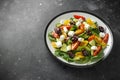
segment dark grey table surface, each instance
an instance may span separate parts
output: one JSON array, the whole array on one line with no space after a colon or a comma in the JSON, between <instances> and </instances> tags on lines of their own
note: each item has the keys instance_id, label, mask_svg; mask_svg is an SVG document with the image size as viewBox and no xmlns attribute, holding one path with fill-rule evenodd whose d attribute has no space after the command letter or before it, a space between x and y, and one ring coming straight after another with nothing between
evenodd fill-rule
<instances>
[{"instance_id":1,"label":"dark grey table surface","mask_svg":"<svg viewBox=\"0 0 120 80\"><path fill-rule=\"evenodd\" d=\"M0 80L119 80L120 78L120 25L120 1L118 0L0 0ZM57 61L53 58L45 45L44 34L44 33L46 26L51 19L55 16L61 13L66 11L70 11L71 10L82 10L90 12L95 14L99 16L105 20L110 26L113 32L114 36L114 46L112 51L110 54L107 59L106 59L102 62L92 67L88 68L72 68L62 64Z\"/></svg>"}]
</instances>

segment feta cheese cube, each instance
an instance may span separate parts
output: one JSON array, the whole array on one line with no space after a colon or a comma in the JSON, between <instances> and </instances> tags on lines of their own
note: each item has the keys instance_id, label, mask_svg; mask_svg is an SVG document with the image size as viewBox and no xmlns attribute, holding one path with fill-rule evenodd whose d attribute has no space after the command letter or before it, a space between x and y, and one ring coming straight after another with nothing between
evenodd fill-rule
<instances>
[{"instance_id":1,"label":"feta cheese cube","mask_svg":"<svg viewBox=\"0 0 120 80\"><path fill-rule=\"evenodd\" d=\"M103 38L105 37L105 33L101 32L100 31L99 35L102 39Z\"/></svg>"},{"instance_id":2,"label":"feta cheese cube","mask_svg":"<svg viewBox=\"0 0 120 80\"><path fill-rule=\"evenodd\" d=\"M65 36L63 35L60 36L60 41L63 41L65 38Z\"/></svg>"},{"instance_id":3,"label":"feta cheese cube","mask_svg":"<svg viewBox=\"0 0 120 80\"><path fill-rule=\"evenodd\" d=\"M74 31L69 31L68 34L68 36L72 37L74 35Z\"/></svg>"},{"instance_id":4,"label":"feta cheese cube","mask_svg":"<svg viewBox=\"0 0 120 80\"><path fill-rule=\"evenodd\" d=\"M88 30L90 26L90 25L85 22L82 23L85 25L85 29Z\"/></svg>"},{"instance_id":5,"label":"feta cheese cube","mask_svg":"<svg viewBox=\"0 0 120 80\"><path fill-rule=\"evenodd\" d=\"M78 28L81 24L81 22L79 20L77 23L76 21L76 25Z\"/></svg>"},{"instance_id":6,"label":"feta cheese cube","mask_svg":"<svg viewBox=\"0 0 120 80\"><path fill-rule=\"evenodd\" d=\"M78 38L78 41L83 42L84 40L84 38L80 38L82 37Z\"/></svg>"},{"instance_id":7,"label":"feta cheese cube","mask_svg":"<svg viewBox=\"0 0 120 80\"><path fill-rule=\"evenodd\" d=\"M66 34L68 31L68 30L65 26L63 29Z\"/></svg>"},{"instance_id":8,"label":"feta cheese cube","mask_svg":"<svg viewBox=\"0 0 120 80\"><path fill-rule=\"evenodd\" d=\"M91 49L92 50L96 50L98 48L96 46L92 46Z\"/></svg>"},{"instance_id":9,"label":"feta cheese cube","mask_svg":"<svg viewBox=\"0 0 120 80\"><path fill-rule=\"evenodd\" d=\"M78 21L81 22L83 21L81 17Z\"/></svg>"},{"instance_id":10,"label":"feta cheese cube","mask_svg":"<svg viewBox=\"0 0 120 80\"><path fill-rule=\"evenodd\" d=\"M56 43L57 47L58 48L62 47L62 42L61 41L57 41Z\"/></svg>"}]
</instances>

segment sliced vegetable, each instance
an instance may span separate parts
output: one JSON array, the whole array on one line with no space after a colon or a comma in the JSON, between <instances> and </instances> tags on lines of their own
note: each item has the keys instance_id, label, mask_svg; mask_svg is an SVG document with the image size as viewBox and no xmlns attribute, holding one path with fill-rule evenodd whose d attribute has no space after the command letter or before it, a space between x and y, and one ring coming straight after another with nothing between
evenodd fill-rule
<instances>
[{"instance_id":1,"label":"sliced vegetable","mask_svg":"<svg viewBox=\"0 0 120 80\"><path fill-rule=\"evenodd\" d=\"M88 39L88 41L94 40L95 36L96 35L91 35Z\"/></svg>"},{"instance_id":2,"label":"sliced vegetable","mask_svg":"<svg viewBox=\"0 0 120 80\"><path fill-rule=\"evenodd\" d=\"M78 40L77 42L73 43L72 46L72 50L73 50L77 49L80 43Z\"/></svg>"},{"instance_id":3,"label":"sliced vegetable","mask_svg":"<svg viewBox=\"0 0 120 80\"><path fill-rule=\"evenodd\" d=\"M57 48L56 42L51 42L52 47Z\"/></svg>"},{"instance_id":4,"label":"sliced vegetable","mask_svg":"<svg viewBox=\"0 0 120 80\"><path fill-rule=\"evenodd\" d=\"M94 40L95 40L97 44L101 44L102 40L100 37L96 36L95 35Z\"/></svg>"},{"instance_id":5,"label":"sliced vegetable","mask_svg":"<svg viewBox=\"0 0 120 80\"><path fill-rule=\"evenodd\" d=\"M99 46L98 45L97 50L94 51L93 56L95 56L99 53L102 48L103 47Z\"/></svg>"},{"instance_id":6,"label":"sliced vegetable","mask_svg":"<svg viewBox=\"0 0 120 80\"><path fill-rule=\"evenodd\" d=\"M85 17L78 15L74 15L74 18L78 19L82 18L80 19L85 20Z\"/></svg>"},{"instance_id":7,"label":"sliced vegetable","mask_svg":"<svg viewBox=\"0 0 120 80\"><path fill-rule=\"evenodd\" d=\"M82 24L81 24L79 28L84 31L85 28L83 27L86 25Z\"/></svg>"},{"instance_id":8,"label":"sliced vegetable","mask_svg":"<svg viewBox=\"0 0 120 80\"><path fill-rule=\"evenodd\" d=\"M74 60L79 60L80 58L84 58L85 57L82 52L76 52L75 55Z\"/></svg>"},{"instance_id":9,"label":"sliced vegetable","mask_svg":"<svg viewBox=\"0 0 120 80\"><path fill-rule=\"evenodd\" d=\"M48 35L49 40L52 41L56 41L56 38L53 37L51 31Z\"/></svg>"},{"instance_id":10,"label":"sliced vegetable","mask_svg":"<svg viewBox=\"0 0 120 80\"><path fill-rule=\"evenodd\" d=\"M79 27L81 28L77 30L76 29L75 34L78 35L84 32L84 26L83 24Z\"/></svg>"},{"instance_id":11,"label":"sliced vegetable","mask_svg":"<svg viewBox=\"0 0 120 80\"><path fill-rule=\"evenodd\" d=\"M89 18L87 18L86 21L91 27L96 28L96 26L94 22Z\"/></svg>"},{"instance_id":12,"label":"sliced vegetable","mask_svg":"<svg viewBox=\"0 0 120 80\"><path fill-rule=\"evenodd\" d=\"M66 49L67 45L65 44L63 44L60 50L66 52L67 52L67 47Z\"/></svg>"},{"instance_id":13,"label":"sliced vegetable","mask_svg":"<svg viewBox=\"0 0 120 80\"><path fill-rule=\"evenodd\" d=\"M103 42L107 43L108 41L109 35L110 34L106 33L104 39L103 37Z\"/></svg>"},{"instance_id":14,"label":"sliced vegetable","mask_svg":"<svg viewBox=\"0 0 120 80\"><path fill-rule=\"evenodd\" d=\"M92 46L95 46L95 40L94 39L90 41L89 40L89 44Z\"/></svg>"},{"instance_id":15,"label":"sliced vegetable","mask_svg":"<svg viewBox=\"0 0 120 80\"><path fill-rule=\"evenodd\" d=\"M75 31L77 28L77 26L75 25L71 27L70 30L71 31Z\"/></svg>"},{"instance_id":16,"label":"sliced vegetable","mask_svg":"<svg viewBox=\"0 0 120 80\"><path fill-rule=\"evenodd\" d=\"M53 31L52 34L53 37L55 38L59 38L59 35Z\"/></svg>"},{"instance_id":17,"label":"sliced vegetable","mask_svg":"<svg viewBox=\"0 0 120 80\"><path fill-rule=\"evenodd\" d=\"M70 20L68 19L69 20L64 20L64 25L70 25Z\"/></svg>"},{"instance_id":18,"label":"sliced vegetable","mask_svg":"<svg viewBox=\"0 0 120 80\"><path fill-rule=\"evenodd\" d=\"M81 42L80 45L81 46L87 46L88 42L89 41L85 40Z\"/></svg>"},{"instance_id":19,"label":"sliced vegetable","mask_svg":"<svg viewBox=\"0 0 120 80\"><path fill-rule=\"evenodd\" d=\"M79 29L75 31L75 34L78 35L84 32L82 31L84 30Z\"/></svg>"}]
</instances>

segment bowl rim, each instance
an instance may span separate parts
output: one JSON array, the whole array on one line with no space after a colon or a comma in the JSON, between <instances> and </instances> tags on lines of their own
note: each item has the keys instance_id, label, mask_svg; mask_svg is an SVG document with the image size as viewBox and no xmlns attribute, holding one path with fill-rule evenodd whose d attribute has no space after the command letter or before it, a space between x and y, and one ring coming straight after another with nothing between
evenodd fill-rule
<instances>
[{"instance_id":1,"label":"bowl rim","mask_svg":"<svg viewBox=\"0 0 120 80\"><path fill-rule=\"evenodd\" d=\"M97 15L93 13L87 11L79 10L69 10L71 11L67 11L60 13L51 19L48 23L45 29L44 36L45 46L46 44L47 48L54 58L57 58L55 59L64 64L72 67L85 68L93 66L101 62L105 59L106 59L111 52L113 48L114 44L114 35L112 30L108 23L103 19ZM108 55L107 55L96 62L92 63L94 64L79 65L75 65L68 63L65 62L59 59L58 58L58 57L53 54L53 51L52 53L48 46L46 36L47 30L49 26L52 22L53 21L58 17L64 14L71 13L72 12L80 12L89 14L94 16L102 21L103 21L103 24L104 22L107 27L107 29L108 27L110 31L113 39L111 40L113 40L111 49L110 50L108 54ZM75 64L77 64L76 62Z\"/></svg>"}]
</instances>

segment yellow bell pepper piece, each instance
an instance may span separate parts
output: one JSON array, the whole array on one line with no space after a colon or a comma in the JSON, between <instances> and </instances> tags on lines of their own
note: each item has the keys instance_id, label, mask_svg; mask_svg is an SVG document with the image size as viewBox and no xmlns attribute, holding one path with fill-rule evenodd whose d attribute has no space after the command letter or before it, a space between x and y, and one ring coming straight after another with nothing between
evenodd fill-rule
<instances>
[{"instance_id":1,"label":"yellow bell pepper piece","mask_svg":"<svg viewBox=\"0 0 120 80\"><path fill-rule=\"evenodd\" d=\"M102 46L102 48L105 48L107 44L104 42L103 41L100 37L95 36L95 39L93 40L95 40L97 44Z\"/></svg>"},{"instance_id":2,"label":"yellow bell pepper piece","mask_svg":"<svg viewBox=\"0 0 120 80\"><path fill-rule=\"evenodd\" d=\"M91 27L96 28L96 26L93 21L89 18L87 18L86 21Z\"/></svg>"},{"instance_id":3,"label":"yellow bell pepper piece","mask_svg":"<svg viewBox=\"0 0 120 80\"><path fill-rule=\"evenodd\" d=\"M86 39L84 42L83 40L80 44L80 46L85 46L89 43L88 42Z\"/></svg>"},{"instance_id":4,"label":"yellow bell pepper piece","mask_svg":"<svg viewBox=\"0 0 120 80\"><path fill-rule=\"evenodd\" d=\"M67 34L64 32L62 32L62 35L66 36L64 37L67 38Z\"/></svg>"},{"instance_id":5,"label":"yellow bell pepper piece","mask_svg":"<svg viewBox=\"0 0 120 80\"><path fill-rule=\"evenodd\" d=\"M64 20L64 25L69 25L70 24L70 20Z\"/></svg>"},{"instance_id":6,"label":"yellow bell pepper piece","mask_svg":"<svg viewBox=\"0 0 120 80\"><path fill-rule=\"evenodd\" d=\"M102 48L104 48L108 45L106 43L102 41L101 46L102 44Z\"/></svg>"},{"instance_id":7,"label":"yellow bell pepper piece","mask_svg":"<svg viewBox=\"0 0 120 80\"><path fill-rule=\"evenodd\" d=\"M57 48L56 42L51 42L51 44L53 48Z\"/></svg>"},{"instance_id":8,"label":"yellow bell pepper piece","mask_svg":"<svg viewBox=\"0 0 120 80\"><path fill-rule=\"evenodd\" d=\"M102 41L103 40L99 37L95 36L95 38L94 38L96 42L96 43L100 44Z\"/></svg>"},{"instance_id":9,"label":"yellow bell pepper piece","mask_svg":"<svg viewBox=\"0 0 120 80\"><path fill-rule=\"evenodd\" d=\"M84 30L80 29L79 29L75 31L75 34L78 35L84 32Z\"/></svg>"},{"instance_id":10,"label":"yellow bell pepper piece","mask_svg":"<svg viewBox=\"0 0 120 80\"><path fill-rule=\"evenodd\" d=\"M76 52L75 55L74 59L77 60L81 59L79 58L84 58L83 54L81 53L83 52Z\"/></svg>"}]
</instances>

